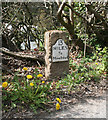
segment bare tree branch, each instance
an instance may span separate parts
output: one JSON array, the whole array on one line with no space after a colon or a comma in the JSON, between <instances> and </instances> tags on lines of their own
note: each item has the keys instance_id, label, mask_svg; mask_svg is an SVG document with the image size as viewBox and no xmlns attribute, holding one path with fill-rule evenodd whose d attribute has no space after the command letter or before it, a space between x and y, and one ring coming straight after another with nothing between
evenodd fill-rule
<instances>
[{"instance_id":1,"label":"bare tree branch","mask_svg":"<svg viewBox=\"0 0 108 120\"><path fill-rule=\"evenodd\" d=\"M78 16L82 18L85 22L87 22L88 25L91 26L91 27L97 34L96 27L91 24L88 20L77 12L69 5L65 3L66 6L70 8L73 12L74 13Z\"/></svg>"},{"instance_id":2,"label":"bare tree branch","mask_svg":"<svg viewBox=\"0 0 108 120\"><path fill-rule=\"evenodd\" d=\"M36 57L30 56L23 56L16 54L13 52L7 51L1 48L0 49L0 50L2 53L15 58L18 59L30 61L35 61L36 62L37 61L43 64L44 64L45 60L44 62L44 55L43 57L41 56L38 57L34 56Z\"/></svg>"},{"instance_id":3,"label":"bare tree branch","mask_svg":"<svg viewBox=\"0 0 108 120\"><path fill-rule=\"evenodd\" d=\"M64 15L63 12L62 12L66 4L64 3L66 2L62 2L62 3L59 8L57 14L58 19L63 26L68 30L71 36L72 39L74 35L74 30L73 25L72 25L70 20L68 16ZM63 17L67 18L68 22L66 23L63 18Z\"/></svg>"},{"instance_id":4,"label":"bare tree branch","mask_svg":"<svg viewBox=\"0 0 108 120\"><path fill-rule=\"evenodd\" d=\"M85 5L90 12L93 13L96 18L101 20L103 25L104 25L105 29L106 28L108 27L108 24L107 24L102 16L96 12L94 11L96 10L93 10L91 5L89 4L87 4Z\"/></svg>"},{"instance_id":5,"label":"bare tree branch","mask_svg":"<svg viewBox=\"0 0 108 120\"><path fill-rule=\"evenodd\" d=\"M19 8L15 14L6 27L3 31L4 32L12 22L15 18L19 11L22 5L22 2L20 6L19 7Z\"/></svg>"}]
</instances>

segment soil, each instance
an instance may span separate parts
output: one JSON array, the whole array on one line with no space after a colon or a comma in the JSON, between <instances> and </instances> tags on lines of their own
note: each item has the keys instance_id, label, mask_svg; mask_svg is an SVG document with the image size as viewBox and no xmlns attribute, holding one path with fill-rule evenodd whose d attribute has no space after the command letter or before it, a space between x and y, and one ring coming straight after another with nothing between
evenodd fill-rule
<instances>
[{"instance_id":1,"label":"soil","mask_svg":"<svg viewBox=\"0 0 108 120\"><path fill-rule=\"evenodd\" d=\"M10 110L7 113L3 114L3 118L5 119L8 118L12 119L13 118L20 118L22 119L27 118L31 118L35 119L37 118L43 120L46 118L53 120L51 119L56 118L88 118L106 118L106 100L107 95L105 90L103 89L101 89L97 91L99 92L94 91L96 92L91 91L93 92L90 93L86 92L82 95L84 96L77 95L80 93L76 93L70 96L68 95L64 95L64 98L60 99L62 100L62 102L60 110L56 111L55 107L55 103L51 106L46 106L46 108L48 111L42 109L38 109L37 112L38 113L35 113L27 108L23 108L23 110L19 105L19 109L18 107ZM43 117L44 115L44 119Z\"/></svg>"},{"instance_id":2,"label":"soil","mask_svg":"<svg viewBox=\"0 0 108 120\"><path fill-rule=\"evenodd\" d=\"M70 104L66 107L61 108L61 110L59 111L53 112L49 114L45 115L43 115L45 119L46 118L106 118L106 94L104 93L100 95L99 95L96 97L92 97L85 99L79 100L81 101L77 102L79 103L74 105Z\"/></svg>"}]
</instances>

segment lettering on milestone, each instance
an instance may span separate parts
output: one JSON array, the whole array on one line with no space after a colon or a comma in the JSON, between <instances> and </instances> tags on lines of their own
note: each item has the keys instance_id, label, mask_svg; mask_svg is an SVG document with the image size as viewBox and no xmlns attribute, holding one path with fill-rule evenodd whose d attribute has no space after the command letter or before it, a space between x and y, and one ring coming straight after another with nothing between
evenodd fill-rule
<instances>
[{"instance_id":1,"label":"lettering on milestone","mask_svg":"<svg viewBox=\"0 0 108 120\"><path fill-rule=\"evenodd\" d=\"M66 61L68 61L68 47L65 43L64 40L60 39L56 41L58 42L54 43L56 44L52 46L52 62Z\"/></svg>"}]
</instances>

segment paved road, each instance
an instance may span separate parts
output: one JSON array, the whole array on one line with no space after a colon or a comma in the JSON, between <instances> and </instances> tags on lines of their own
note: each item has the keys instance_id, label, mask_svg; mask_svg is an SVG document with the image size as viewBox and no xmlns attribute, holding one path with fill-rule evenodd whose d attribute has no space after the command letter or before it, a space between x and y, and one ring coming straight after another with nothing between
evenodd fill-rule
<instances>
[{"instance_id":1,"label":"paved road","mask_svg":"<svg viewBox=\"0 0 108 120\"><path fill-rule=\"evenodd\" d=\"M45 118L106 118L106 94L104 93L103 95L98 97L99 98L91 98L87 99L84 101L82 101L82 102L75 105L70 105L68 108L68 109L61 110L53 113L48 114L50 115L45 116Z\"/></svg>"}]
</instances>

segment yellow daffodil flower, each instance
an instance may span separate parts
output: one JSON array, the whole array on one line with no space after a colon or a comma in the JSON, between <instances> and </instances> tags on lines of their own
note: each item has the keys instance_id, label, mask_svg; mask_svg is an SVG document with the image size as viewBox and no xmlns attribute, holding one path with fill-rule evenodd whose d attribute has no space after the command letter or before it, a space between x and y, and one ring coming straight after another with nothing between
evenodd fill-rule
<instances>
[{"instance_id":1,"label":"yellow daffodil flower","mask_svg":"<svg viewBox=\"0 0 108 120\"><path fill-rule=\"evenodd\" d=\"M58 102L56 105L56 110L59 110L60 108L60 104Z\"/></svg>"},{"instance_id":2,"label":"yellow daffodil flower","mask_svg":"<svg viewBox=\"0 0 108 120\"><path fill-rule=\"evenodd\" d=\"M6 88L8 85L8 83L7 82L3 82L2 85L2 87Z\"/></svg>"},{"instance_id":3,"label":"yellow daffodil flower","mask_svg":"<svg viewBox=\"0 0 108 120\"><path fill-rule=\"evenodd\" d=\"M43 85L45 82L46 81L42 81Z\"/></svg>"},{"instance_id":4,"label":"yellow daffodil flower","mask_svg":"<svg viewBox=\"0 0 108 120\"><path fill-rule=\"evenodd\" d=\"M27 77L26 75L27 79L32 79L32 75L27 75Z\"/></svg>"},{"instance_id":5,"label":"yellow daffodil flower","mask_svg":"<svg viewBox=\"0 0 108 120\"><path fill-rule=\"evenodd\" d=\"M60 98L56 98L56 99L60 104L61 102Z\"/></svg>"},{"instance_id":6,"label":"yellow daffodil flower","mask_svg":"<svg viewBox=\"0 0 108 120\"><path fill-rule=\"evenodd\" d=\"M27 67L23 67L23 70L26 71L29 69Z\"/></svg>"},{"instance_id":7,"label":"yellow daffodil flower","mask_svg":"<svg viewBox=\"0 0 108 120\"><path fill-rule=\"evenodd\" d=\"M34 86L34 84L32 83L30 83L30 86Z\"/></svg>"},{"instance_id":8,"label":"yellow daffodil flower","mask_svg":"<svg viewBox=\"0 0 108 120\"><path fill-rule=\"evenodd\" d=\"M98 63L94 63L97 65L98 65Z\"/></svg>"},{"instance_id":9,"label":"yellow daffodil flower","mask_svg":"<svg viewBox=\"0 0 108 120\"><path fill-rule=\"evenodd\" d=\"M42 74L38 74L37 77L38 78L43 77L43 75Z\"/></svg>"}]
</instances>

